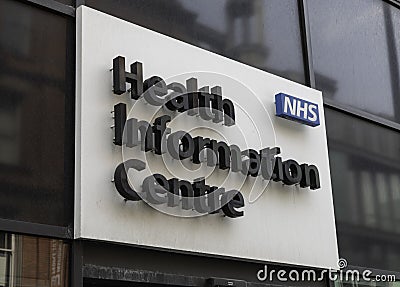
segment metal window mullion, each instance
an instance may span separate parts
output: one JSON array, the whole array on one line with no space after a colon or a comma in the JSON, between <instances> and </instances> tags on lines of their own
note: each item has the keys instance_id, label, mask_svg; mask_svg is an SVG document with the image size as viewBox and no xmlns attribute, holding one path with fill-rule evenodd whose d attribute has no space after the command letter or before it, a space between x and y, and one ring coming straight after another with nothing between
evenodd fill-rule
<instances>
[{"instance_id":1,"label":"metal window mullion","mask_svg":"<svg viewBox=\"0 0 400 287\"><path fill-rule=\"evenodd\" d=\"M344 105L331 100L327 98L324 98L324 109L328 108L356 118L358 118L380 126L390 129L397 132L400 132L400 124L396 122L383 118L362 110L349 106L344 106Z\"/></svg>"},{"instance_id":2,"label":"metal window mullion","mask_svg":"<svg viewBox=\"0 0 400 287\"><path fill-rule=\"evenodd\" d=\"M85 5L85 0L76 0L75 7L77 8L82 5Z\"/></svg>"},{"instance_id":3,"label":"metal window mullion","mask_svg":"<svg viewBox=\"0 0 400 287\"><path fill-rule=\"evenodd\" d=\"M315 77L313 64L312 53L311 42L310 29L309 18L306 0L298 0L299 15L300 27L301 37L303 52L304 67L307 85L311 87L311 88L315 88Z\"/></svg>"},{"instance_id":4,"label":"metal window mullion","mask_svg":"<svg viewBox=\"0 0 400 287\"><path fill-rule=\"evenodd\" d=\"M74 240L70 246L71 246L70 251L70 259L71 257L70 264L71 268L68 270L70 270L69 277L71 281L71 286L74 287L83 287L83 242L79 240Z\"/></svg>"},{"instance_id":5,"label":"metal window mullion","mask_svg":"<svg viewBox=\"0 0 400 287\"><path fill-rule=\"evenodd\" d=\"M43 237L47 237L65 239L72 239L72 232L69 227L57 226L43 224L26 222L7 219L0 219L0 230L12 233L25 234Z\"/></svg>"}]
</instances>

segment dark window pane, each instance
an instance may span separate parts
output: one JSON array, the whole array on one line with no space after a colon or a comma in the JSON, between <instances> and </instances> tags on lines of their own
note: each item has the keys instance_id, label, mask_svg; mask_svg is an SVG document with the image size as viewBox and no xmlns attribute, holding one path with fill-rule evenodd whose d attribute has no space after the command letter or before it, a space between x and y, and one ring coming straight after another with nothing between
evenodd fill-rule
<instances>
[{"instance_id":1,"label":"dark window pane","mask_svg":"<svg viewBox=\"0 0 400 287\"><path fill-rule=\"evenodd\" d=\"M256 0L167 0L87 0L86 4L92 7L121 18L203 48L304 84L304 69L301 45L297 0L278 1Z\"/></svg>"},{"instance_id":2,"label":"dark window pane","mask_svg":"<svg viewBox=\"0 0 400 287\"><path fill-rule=\"evenodd\" d=\"M317 88L323 91L324 96L345 105L349 105L388 119L400 122L400 115L399 62L400 48L398 44L400 40L400 11L384 1L378 0L351 0L338 0L332 1L313 0L308 2L310 21L313 58Z\"/></svg>"},{"instance_id":3,"label":"dark window pane","mask_svg":"<svg viewBox=\"0 0 400 287\"><path fill-rule=\"evenodd\" d=\"M72 222L72 191L65 188L65 176L71 171L64 169L64 154L70 147L65 145L65 109L70 109L65 103L68 87L66 81L67 53L67 49L73 49L72 41L67 41L67 33L74 34L72 20L50 12L18 1L2 0L0 4L0 217L10 219L64 226Z\"/></svg>"},{"instance_id":4,"label":"dark window pane","mask_svg":"<svg viewBox=\"0 0 400 287\"><path fill-rule=\"evenodd\" d=\"M335 211L340 256L347 259L350 265L389 270L400 271L400 153L400 133L376 125L363 120L357 119L329 109L325 109L327 127L329 151Z\"/></svg>"}]
</instances>

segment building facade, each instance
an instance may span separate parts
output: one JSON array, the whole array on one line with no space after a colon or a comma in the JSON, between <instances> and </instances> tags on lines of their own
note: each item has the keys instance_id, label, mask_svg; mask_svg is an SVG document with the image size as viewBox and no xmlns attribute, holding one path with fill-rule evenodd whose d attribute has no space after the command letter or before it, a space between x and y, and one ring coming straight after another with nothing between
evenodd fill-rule
<instances>
[{"instance_id":1,"label":"building facade","mask_svg":"<svg viewBox=\"0 0 400 287\"><path fill-rule=\"evenodd\" d=\"M400 162L400 66L400 3L395 0L284 0L205 0L1 0L0 5L0 169L0 286L157 286L162 285L185 286L243 286L247 285L284 286L398 286L399 282L378 282L400 280ZM321 91L323 98L339 257L347 261L345 270L372 271L373 282L339 279L331 280L322 267L241 258L116 242L76 237L75 193L77 76L78 12L80 6L89 7L230 59ZM285 282L275 277L272 281L260 281L256 274L267 265L269 269L291 271L313 270L322 280L304 280Z\"/></svg>"}]
</instances>

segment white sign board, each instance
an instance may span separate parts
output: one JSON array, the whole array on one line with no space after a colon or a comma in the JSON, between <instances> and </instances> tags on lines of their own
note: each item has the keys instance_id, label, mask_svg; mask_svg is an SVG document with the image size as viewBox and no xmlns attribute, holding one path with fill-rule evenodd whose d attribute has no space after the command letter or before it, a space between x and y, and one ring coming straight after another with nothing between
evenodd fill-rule
<instances>
[{"instance_id":1,"label":"white sign board","mask_svg":"<svg viewBox=\"0 0 400 287\"><path fill-rule=\"evenodd\" d=\"M75 203L75 238L95 239L144 246L231 257L326 268L336 268L338 256L322 96L321 92L190 45L81 5L77 10L76 146ZM130 65L136 62L142 63L144 80L157 75L168 83L185 83L191 76L197 79L199 88L221 86L222 97L232 102L235 109L235 124L229 126L224 121L216 123L201 116L191 116L186 113L170 113L171 121L168 125L172 132L180 130L188 132L194 137L199 135L237 145L242 150L251 148L257 151L266 147L279 147L281 160L293 159L300 164L304 163L318 167L319 179L318 188L304 187L304 184L287 184L282 181L269 181L257 176L239 176L228 171L205 165L193 171L194 162L190 159L178 160L149 152L145 153L146 170L134 172L130 184L138 193L143 186L143 180L146 175L157 172L169 179L173 177L192 182L195 177L205 176L207 184L227 188L236 188L244 197L243 217L231 218L222 213L191 217L181 206L169 207L148 204L143 201L126 201L117 191L113 178L116 167L121 163L134 157L139 147L130 149L113 143L115 121L111 112L117 103L124 103L127 108L128 117L146 121L152 124L156 116L169 113L164 109L158 109L143 98L132 101L129 92L117 96L113 91L113 59L122 55L126 64L125 71L130 72ZM276 116L275 95L284 93L317 105L320 125L312 127ZM295 108L292 102L282 112L288 113ZM240 189L236 186L241 179ZM295 176L291 170L288 175ZM128 90L132 85L126 84Z\"/></svg>"}]
</instances>

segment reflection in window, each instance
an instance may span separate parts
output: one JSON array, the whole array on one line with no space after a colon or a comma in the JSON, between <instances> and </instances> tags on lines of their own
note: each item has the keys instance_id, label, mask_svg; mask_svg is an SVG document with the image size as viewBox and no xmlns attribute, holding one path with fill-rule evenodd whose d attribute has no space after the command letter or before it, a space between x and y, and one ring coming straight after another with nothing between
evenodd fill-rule
<instances>
[{"instance_id":1,"label":"reflection in window","mask_svg":"<svg viewBox=\"0 0 400 287\"><path fill-rule=\"evenodd\" d=\"M8 0L0 0L0 218L55 225L68 226L72 219L72 195L68 197L72 190L66 190L66 174L71 171L65 169L65 151L71 147L64 144L69 139L65 135L69 122L64 119L69 115L64 111L73 109L65 105L68 94L67 69L72 64L72 57L67 59L67 51L73 51L73 19L40 8L20 1Z\"/></svg>"},{"instance_id":2,"label":"reflection in window","mask_svg":"<svg viewBox=\"0 0 400 287\"><path fill-rule=\"evenodd\" d=\"M309 10L313 59L315 72L316 85L318 89L322 90L324 96L341 104L348 105L400 123L400 71L399 62L400 48L398 44L400 40L400 10L383 1L347 0L324 1L320 0L307 1Z\"/></svg>"},{"instance_id":3,"label":"reflection in window","mask_svg":"<svg viewBox=\"0 0 400 287\"><path fill-rule=\"evenodd\" d=\"M297 0L277 1L253 0L167 0L87 0L86 4L94 8L170 36L233 59L256 67L301 83L305 82L303 57L301 43Z\"/></svg>"},{"instance_id":4,"label":"reflection in window","mask_svg":"<svg viewBox=\"0 0 400 287\"><path fill-rule=\"evenodd\" d=\"M68 286L68 256L69 252L68 245L61 240L19 235L14 235L2 232L0 232L0 287L23 287L27 286L48 287L64 287Z\"/></svg>"},{"instance_id":5,"label":"reflection in window","mask_svg":"<svg viewBox=\"0 0 400 287\"><path fill-rule=\"evenodd\" d=\"M396 271L400 271L400 214L399 210L400 202L400 133L357 119L329 109L325 109L327 128L329 153L337 230L340 256L347 259L349 265Z\"/></svg>"},{"instance_id":6,"label":"reflection in window","mask_svg":"<svg viewBox=\"0 0 400 287\"><path fill-rule=\"evenodd\" d=\"M11 5L7 7L6 13L2 13L0 20L0 45L3 49L12 50L16 55L25 57L29 55L30 50L31 46L31 14L26 10L22 11L16 6Z\"/></svg>"},{"instance_id":7,"label":"reflection in window","mask_svg":"<svg viewBox=\"0 0 400 287\"><path fill-rule=\"evenodd\" d=\"M0 154L0 164L6 165L17 166L20 160L20 144L19 140L20 126L20 120L21 116L20 114L20 110L17 104L6 104L4 101L0 107L0 147L1 145Z\"/></svg>"}]
</instances>

